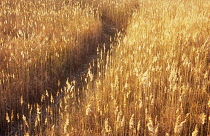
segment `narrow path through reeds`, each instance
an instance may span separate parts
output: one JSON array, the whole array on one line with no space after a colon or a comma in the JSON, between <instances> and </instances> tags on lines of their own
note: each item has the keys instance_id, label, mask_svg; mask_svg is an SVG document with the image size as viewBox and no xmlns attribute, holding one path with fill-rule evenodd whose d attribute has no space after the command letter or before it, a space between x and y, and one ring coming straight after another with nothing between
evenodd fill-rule
<instances>
[{"instance_id":1,"label":"narrow path through reeds","mask_svg":"<svg viewBox=\"0 0 210 136\"><path fill-rule=\"evenodd\" d=\"M38 132L39 133L44 133L45 127L44 122L47 118L51 118L53 123L59 122L59 117L57 109L65 94L66 93L61 91L59 92L56 90L61 90L66 87L66 83L68 82L72 82L72 81L76 82L75 86L78 90L84 87L84 80L88 72L90 66L96 64L97 58L101 56L98 54L102 51L104 53L104 57L105 55L109 51L117 33L121 31L122 30L117 29L114 25L107 21L102 18L102 31L101 40L99 41L97 49L93 49L93 50L89 55L84 57L83 64L79 65L76 70L72 73L67 73L60 83L59 87L52 91L57 92L58 95L48 94L46 95L50 95L48 100L46 97L44 101L39 105L37 103L31 104L29 109L27 113L23 113L26 115L28 114L28 117L25 117L25 121L24 119L14 123L8 123L8 128L4 135L25 135L25 133L30 132L30 135L33 135L37 133L37 132L34 132L38 129L43 132ZM40 128L36 128L36 120L40 115L42 120L38 120L44 124L40 124ZM48 115L47 113L49 109L49 108L53 110L53 115ZM96 67L92 67L91 70L94 73L96 73ZM51 101L53 98L53 102ZM38 112L39 114L36 113ZM48 117L51 116L53 117Z\"/></svg>"},{"instance_id":2,"label":"narrow path through reeds","mask_svg":"<svg viewBox=\"0 0 210 136\"><path fill-rule=\"evenodd\" d=\"M75 102L80 101L85 98L84 90L87 82L87 76L90 72L97 76L99 70L97 66L99 59L103 59L103 66L106 61L106 55L109 51L111 47L116 41L116 36L125 31L129 18L132 14L132 10L138 7L135 2L131 2L127 0L121 4L116 1L98 1L83 3L83 1L75 2L71 1L64 3L54 0L46 3L45 1L29 1L27 4L24 0L18 1L11 1L4 0L0 5L1 7L8 6L9 14L5 15L2 14L4 22L0 30L6 33L0 33L3 37L0 42L0 60L5 61L5 65L0 65L3 70L3 75L0 76L3 80L0 80L0 92L5 94L0 96L0 135L45 135L45 131L49 130L48 128L58 127L60 120L60 113L62 110L65 95L70 83L74 83L75 90L82 90L75 93ZM22 19L23 26L19 25ZM18 15L16 9L22 14ZM80 108L79 104L75 107ZM5 10L0 10L1 13ZM6 54L1 55L2 52ZM23 63L18 64L19 61ZM11 19L13 17L16 19Z\"/></svg>"}]
</instances>

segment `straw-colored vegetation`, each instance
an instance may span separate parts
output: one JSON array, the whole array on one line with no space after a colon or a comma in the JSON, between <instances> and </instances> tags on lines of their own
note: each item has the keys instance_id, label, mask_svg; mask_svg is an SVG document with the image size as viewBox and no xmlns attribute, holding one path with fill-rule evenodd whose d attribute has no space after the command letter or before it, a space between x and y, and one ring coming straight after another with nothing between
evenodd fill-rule
<instances>
[{"instance_id":1,"label":"straw-colored vegetation","mask_svg":"<svg viewBox=\"0 0 210 136\"><path fill-rule=\"evenodd\" d=\"M122 30L126 29L128 21L132 14L139 6L139 1L137 0L77 0L84 4L92 5L94 7L98 9L101 15L104 22L111 23L113 26L114 24L116 28L120 30L121 28Z\"/></svg>"},{"instance_id":2,"label":"straw-colored vegetation","mask_svg":"<svg viewBox=\"0 0 210 136\"><path fill-rule=\"evenodd\" d=\"M62 115L70 120L64 120L64 124L68 125L67 129L64 128L64 132L69 133L75 132L84 135L179 135L209 135L210 126L209 121L210 104L209 89L209 68L210 20L209 16L210 4L208 1L172 1L166 0L162 1L150 1L146 0L139 3L139 8L133 15L130 24L126 30L126 34L123 40L119 39L117 44L106 57L102 57L98 60L97 67L97 75L92 74L90 70L87 76L87 83L86 88L82 90L86 95L84 103L81 103L81 107L76 113L72 112L72 106L75 92L71 90L73 86L69 85L69 90L71 95L65 98L68 107ZM102 53L98 56L103 56Z\"/></svg>"},{"instance_id":3,"label":"straw-colored vegetation","mask_svg":"<svg viewBox=\"0 0 210 136\"><path fill-rule=\"evenodd\" d=\"M3 0L0 4L0 63L0 97L1 121L4 125L0 129L4 131L6 113L11 114L12 109L17 119L17 113L25 114L25 106L29 103L33 104L41 101L41 95L47 90L52 93L55 93L59 86L57 81L60 80L60 84L66 80L66 76L70 76L84 61L86 56L95 50L101 37L102 28L102 24L100 20L98 11L93 12L92 8L87 6L82 8L78 3L65 3L64 1L54 0L40 0L36 1L14 0ZM23 108L19 103L21 96L25 102Z\"/></svg>"},{"instance_id":4,"label":"straw-colored vegetation","mask_svg":"<svg viewBox=\"0 0 210 136\"><path fill-rule=\"evenodd\" d=\"M12 2L4 0L0 6L5 7L9 4L9 8L0 8L1 22L0 21L1 37L0 59L1 80L0 84L2 121L3 127L12 126L14 120L19 120L20 131L15 132L27 135L132 135L165 135L169 136L190 135L194 136L205 135L210 135L210 18L210 2L206 0L129 0L101 0L97 1L83 0L76 2L63 2L52 0L50 4L40 0L27 2L22 1ZM83 56L88 55L90 47L96 49L102 35L109 26L120 31L116 36L111 48L108 52L105 48L97 51L96 63L91 64L85 76L81 77L81 81L66 81L66 86L58 91L51 91L65 80L65 74L71 75L77 67L84 63ZM10 131L12 127L7 128L0 131ZM40 99L40 103L36 102L35 97ZM16 19L12 21L11 17L15 15ZM13 106L13 110L7 110ZM23 21L24 25L20 26Z\"/></svg>"}]
</instances>

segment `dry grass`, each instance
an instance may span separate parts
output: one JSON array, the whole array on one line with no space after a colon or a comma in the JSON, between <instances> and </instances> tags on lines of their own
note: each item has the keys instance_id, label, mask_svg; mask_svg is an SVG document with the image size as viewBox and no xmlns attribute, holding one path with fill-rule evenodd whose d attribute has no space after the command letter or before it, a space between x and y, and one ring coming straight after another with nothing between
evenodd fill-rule
<instances>
[{"instance_id":1,"label":"dry grass","mask_svg":"<svg viewBox=\"0 0 210 136\"><path fill-rule=\"evenodd\" d=\"M91 5L99 10L100 13L104 22L105 22L108 24L114 25L118 30L123 29L121 30L125 30L127 26L129 19L132 15L133 12L139 8L139 1L137 0L77 0L86 5Z\"/></svg>"},{"instance_id":2,"label":"dry grass","mask_svg":"<svg viewBox=\"0 0 210 136\"><path fill-rule=\"evenodd\" d=\"M13 7L5 18L9 17L17 9L25 11L20 13L20 22L27 23L22 26L14 22L1 24L2 33L0 58L4 65L0 65L1 71L1 103L5 104L0 108L5 115L1 117L10 124L16 118L21 118L23 122L21 128L26 135L122 135L194 135L210 135L210 122L209 118L210 110L210 77L209 73L210 65L210 13L210 2L206 0L202 1L196 0L185 0L181 1L161 0L152 1L148 0L122 0L116 1L103 0L96 1L80 0L83 6L74 5L52 1L48 3L40 0L37 8L31 0L28 4L20 0L21 6L25 4L24 8L20 8L17 4L8 7ZM65 87L56 93L56 97L49 93L51 86L58 86L57 81L66 73L66 69L73 73L77 65L72 62L81 62L83 54L88 52L89 48L98 41L102 32L102 22L109 23L117 28L125 31L123 36L119 33L111 50L107 54L106 49L98 50L97 63L91 64L85 77L80 77L83 82L67 81ZM40 94L40 104L34 103L29 105L29 95L34 95L40 90L49 90ZM23 114L19 115L14 111L6 112L6 104L22 107ZM12 90L20 90L15 94L19 97L14 97ZM19 99L20 103L9 100ZM24 93L26 97L20 97ZM4 101L7 97L9 101ZM2 18L6 15L1 14ZM11 22L11 18L7 22Z\"/></svg>"},{"instance_id":3,"label":"dry grass","mask_svg":"<svg viewBox=\"0 0 210 136\"><path fill-rule=\"evenodd\" d=\"M41 101L41 95L47 90L52 93L56 93L59 87L58 82L62 84L70 74L75 72L78 67L84 62L86 56L92 52L95 51L100 40L102 29L102 24L99 18L99 14L97 11L93 12L93 10L90 6L81 8L82 7L78 4L65 3L60 1L54 0L47 1L43 0L33 1L27 1L23 0L19 1L13 0L3 0L0 4L0 63L0 95L1 123L6 121L5 120L6 111L11 113L12 108L16 117L18 112L22 114L25 112L19 103L21 95L25 103L25 104L30 103L32 104Z\"/></svg>"},{"instance_id":4,"label":"dry grass","mask_svg":"<svg viewBox=\"0 0 210 136\"><path fill-rule=\"evenodd\" d=\"M72 132L78 133L82 135L192 135L210 135L209 113L210 111L209 103L210 99L209 94L209 60L208 60L210 40L209 34L210 22L209 17L210 3L207 1L171 1L167 0L161 1L157 1L141 1L139 10L134 14L123 39L118 41L117 47L112 50L105 58L98 59L97 69L98 69L97 75L93 75L90 70L86 77L87 86L81 92L85 93L86 97L81 98L76 102L80 103L80 109L73 113L71 105L66 112L60 113L69 119L69 125L65 132L71 135ZM74 95L72 90L71 95L67 96L67 106L73 103ZM98 76L94 81L94 76ZM85 101L79 100L85 98ZM102 52L99 56L103 56ZM69 85L69 88L73 86Z\"/></svg>"}]
</instances>

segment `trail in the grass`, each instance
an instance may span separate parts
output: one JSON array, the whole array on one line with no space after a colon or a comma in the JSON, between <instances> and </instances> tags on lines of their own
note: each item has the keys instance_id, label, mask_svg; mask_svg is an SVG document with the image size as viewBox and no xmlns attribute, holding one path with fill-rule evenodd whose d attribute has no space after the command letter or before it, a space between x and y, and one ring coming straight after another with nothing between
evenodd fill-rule
<instances>
[{"instance_id":1,"label":"trail in the grass","mask_svg":"<svg viewBox=\"0 0 210 136\"><path fill-rule=\"evenodd\" d=\"M4 135L16 135L20 136L25 135L26 131L30 132L29 136L30 135L35 135L37 129L35 123L36 125L36 120L38 116L41 116L40 125L42 133L44 132L46 126L42 124L44 124L46 118L49 118L47 113L48 111L47 110L50 105L51 109L52 109L56 110L59 105L60 102L66 93L62 92L57 96L52 96L54 97L54 101L53 103L47 102L49 104L44 103L43 105L41 104L38 108L36 103L33 104L35 105L31 105L32 110L30 112L29 117L27 117L26 121L22 120L15 122L11 123ZM76 88L77 87L78 89L82 87L83 87L83 82L84 82L82 77L85 77L91 64L96 63L97 59L100 55L97 55L97 49L95 49L95 51L90 54L91 55L86 56L84 63L73 73L72 72L69 76L69 72L68 75L65 80L69 79L68 80L68 82L75 81L77 84ZM105 48L106 50L104 51L105 53L109 51L111 45L113 41L114 43L114 38L116 34L118 31L116 27L107 21L102 18L102 25L103 29L102 33L102 37L98 44L98 51L99 51ZM57 122L58 119L59 121L59 116L55 110L54 116L50 115L52 119L52 122ZM62 83L60 87L60 89L65 88L66 84ZM94 74L94 66L92 69ZM26 127L26 122L27 122L28 123ZM36 110L39 109L39 111ZM54 124L57 125L59 124Z\"/></svg>"}]
</instances>

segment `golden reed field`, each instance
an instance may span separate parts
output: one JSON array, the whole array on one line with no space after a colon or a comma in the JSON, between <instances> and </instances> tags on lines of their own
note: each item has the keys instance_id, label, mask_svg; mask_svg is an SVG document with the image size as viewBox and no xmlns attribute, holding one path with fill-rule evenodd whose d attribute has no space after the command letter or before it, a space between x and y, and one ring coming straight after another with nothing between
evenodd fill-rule
<instances>
[{"instance_id":1,"label":"golden reed field","mask_svg":"<svg viewBox=\"0 0 210 136\"><path fill-rule=\"evenodd\" d=\"M204 0L76 0L0 0L0 135L5 136L120 136L210 136L210 0Z\"/></svg>"}]
</instances>

